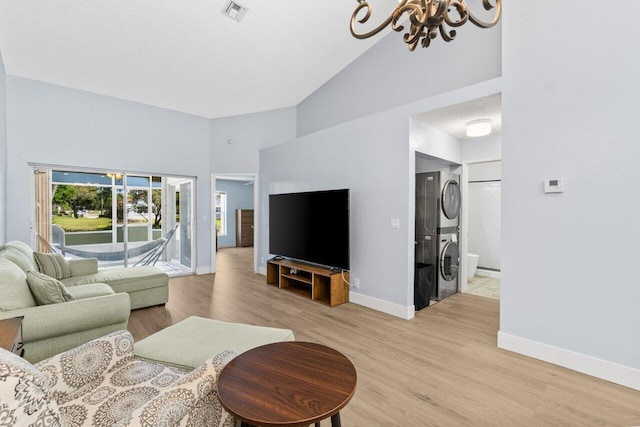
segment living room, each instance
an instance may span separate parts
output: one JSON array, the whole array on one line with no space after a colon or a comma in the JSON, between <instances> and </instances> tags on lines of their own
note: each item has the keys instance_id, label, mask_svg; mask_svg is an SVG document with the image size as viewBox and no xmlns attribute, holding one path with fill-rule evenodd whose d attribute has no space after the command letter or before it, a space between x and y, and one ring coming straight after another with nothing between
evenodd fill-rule
<instances>
[{"instance_id":1,"label":"living room","mask_svg":"<svg viewBox=\"0 0 640 427\"><path fill-rule=\"evenodd\" d=\"M502 289L497 346L628 387L637 399L640 386L640 348L635 333L640 319L636 306L640 293L633 273L626 267L608 271L603 260L615 256L617 265L633 266L634 242L640 234L633 216L639 205L626 188L609 182L633 182L638 149L631 114L640 107L628 88L636 88L640 63L627 54L635 49L638 34L630 12L619 18L621 31L630 32L626 37L603 38L595 31L602 19L597 8L584 7L578 21L564 22L576 13L570 5L554 5L553 10L542 11L535 5L516 2L504 9L501 26L489 30L463 28L453 43L433 42L429 48L408 52L397 33L388 34L302 102L273 110L211 119L127 100L127 94L107 96L11 74L10 62L1 44L7 76L0 70L0 150L2 161L0 200L0 241L33 242L28 212L32 210L28 165L40 164L196 177L196 276L219 272L213 242L212 174L257 174L256 271L265 275L265 260L269 259L267 196L274 193L336 188L351 188L351 276L360 278L360 288L351 290L350 302L406 323L407 327L424 315L413 312L412 166L416 151L461 163L461 154L416 138L414 115L501 92L503 107ZM610 214L604 205L616 199L627 233L607 233ZM565 193L551 196L542 193L542 183L549 178L565 178ZM389 228L391 218L400 219L400 229ZM629 412L629 424L638 424L637 413ZM600 240L585 237L598 234Z\"/></svg>"}]
</instances>

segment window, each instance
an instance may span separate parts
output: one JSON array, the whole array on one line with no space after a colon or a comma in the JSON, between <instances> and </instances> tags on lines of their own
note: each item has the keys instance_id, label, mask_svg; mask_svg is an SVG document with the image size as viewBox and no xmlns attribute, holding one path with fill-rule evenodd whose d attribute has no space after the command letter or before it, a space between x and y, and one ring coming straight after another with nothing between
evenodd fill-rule
<instances>
[{"instance_id":1,"label":"window","mask_svg":"<svg viewBox=\"0 0 640 427\"><path fill-rule=\"evenodd\" d=\"M226 192L216 192L216 222L217 232L219 236L227 236L227 196Z\"/></svg>"}]
</instances>

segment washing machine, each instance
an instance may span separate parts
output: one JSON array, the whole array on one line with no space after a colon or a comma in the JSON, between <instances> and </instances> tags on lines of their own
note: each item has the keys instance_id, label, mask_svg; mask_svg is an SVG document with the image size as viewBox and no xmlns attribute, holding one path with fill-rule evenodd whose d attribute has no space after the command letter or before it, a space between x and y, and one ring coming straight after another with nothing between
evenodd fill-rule
<instances>
[{"instance_id":1,"label":"washing machine","mask_svg":"<svg viewBox=\"0 0 640 427\"><path fill-rule=\"evenodd\" d=\"M459 216L461 203L460 182L460 178L458 174L443 172L439 172L437 176L438 181L437 184L440 189L438 199L438 234L444 234L457 233L459 230Z\"/></svg>"},{"instance_id":2,"label":"washing machine","mask_svg":"<svg viewBox=\"0 0 640 427\"><path fill-rule=\"evenodd\" d=\"M435 293L435 300L439 301L452 295L458 292L458 276L460 260L458 241L458 236L455 232L450 234L443 234L438 236L438 253L437 276L437 283Z\"/></svg>"}]
</instances>

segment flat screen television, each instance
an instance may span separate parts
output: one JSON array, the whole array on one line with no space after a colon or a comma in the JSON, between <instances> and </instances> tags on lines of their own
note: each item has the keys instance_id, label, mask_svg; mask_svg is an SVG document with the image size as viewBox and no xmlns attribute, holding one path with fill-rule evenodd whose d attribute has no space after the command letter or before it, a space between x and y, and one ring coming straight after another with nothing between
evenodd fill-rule
<instances>
[{"instance_id":1,"label":"flat screen television","mask_svg":"<svg viewBox=\"0 0 640 427\"><path fill-rule=\"evenodd\" d=\"M273 194L269 196L269 252L274 255L326 266L348 270L349 266L349 189L344 189L280 194Z\"/></svg>"}]
</instances>

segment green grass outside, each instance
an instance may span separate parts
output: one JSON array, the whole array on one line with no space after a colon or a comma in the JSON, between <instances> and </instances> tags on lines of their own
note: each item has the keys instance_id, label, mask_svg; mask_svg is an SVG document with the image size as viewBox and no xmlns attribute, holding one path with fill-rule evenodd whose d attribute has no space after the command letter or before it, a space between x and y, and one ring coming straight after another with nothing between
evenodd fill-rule
<instances>
[{"instance_id":1,"label":"green grass outside","mask_svg":"<svg viewBox=\"0 0 640 427\"><path fill-rule=\"evenodd\" d=\"M90 231L112 230L112 220L109 218L76 218L64 216L53 216L53 223L59 225L67 232Z\"/></svg>"}]
</instances>

